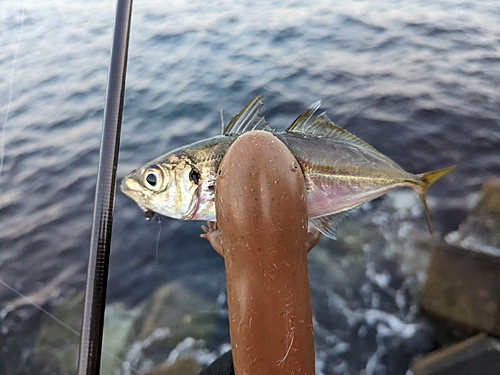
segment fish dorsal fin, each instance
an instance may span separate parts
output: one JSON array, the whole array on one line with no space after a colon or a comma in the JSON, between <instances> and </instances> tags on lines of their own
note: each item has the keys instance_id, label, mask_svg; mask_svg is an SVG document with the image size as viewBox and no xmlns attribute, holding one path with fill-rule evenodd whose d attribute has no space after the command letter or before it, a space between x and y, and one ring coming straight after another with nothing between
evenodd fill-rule
<instances>
[{"instance_id":1,"label":"fish dorsal fin","mask_svg":"<svg viewBox=\"0 0 500 375\"><path fill-rule=\"evenodd\" d=\"M270 130L270 129L264 118L258 116L258 112L263 105L262 96L259 95L254 98L236 115L232 119L224 130L222 135L230 135L241 134L249 130Z\"/></svg>"},{"instance_id":2,"label":"fish dorsal fin","mask_svg":"<svg viewBox=\"0 0 500 375\"><path fill-rule=\"evenodd\" d=\"M334 240L336 239L336 231L338 223L347 215L347 210L342 212L313 218L309 220L309 224L314 228L319 231L326 236Z\"/></svg>"},{"instance_id":3,"label":"fish dorsal fin","mask_svg":"<svg viewBox=\"0 0 500 375\"><path fill-rule=\"evenodd\" d=\"M309 123L311 119L315 112L319 109L322 102L318 101L313 103L309 108L296 118L292 124L286 129L286 132L293 133L306 133L309 127Z\"/></svg>"},{"instance_id":4,"label":"fish dorsal fin","mask_svg":"<svg viewBox=\"0 0 500 375\"><path fill-rule=\"evenodd\" d=\"M378 152L374 148L365 142L339 126L335 124L328 118L324 112L317 116L311 120L314 113L319 108L320 102L317 102L313 104L292 123L286 130L286 132L307 135L312 135L318 137L334 139L338 140Z\"/></svg>"}]
</instances>

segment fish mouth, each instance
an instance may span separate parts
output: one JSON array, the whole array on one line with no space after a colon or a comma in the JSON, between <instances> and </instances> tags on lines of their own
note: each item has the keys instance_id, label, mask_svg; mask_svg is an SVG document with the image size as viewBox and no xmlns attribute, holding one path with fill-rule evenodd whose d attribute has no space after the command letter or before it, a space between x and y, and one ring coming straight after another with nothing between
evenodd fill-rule
<instances>
[{"instance_id":1,"label":"fish mouth","mask_svg":"<svg viewBox=\"0 0 500 375\"><path fill-rule=\"evenodd\" d=\"M125 177L122 181L121 186L120 184L120 189L124 194L128 196L134 200L136 200L136 195L139 193L134 188L130 186L132 184L131 180L133 183L137 184L136 182L132 180L128 177Z\"/></svg>"},{"instance_id":2,"label":"fish mouth","mask_svg":"<svg viewBox=\"0 0 500 375\"><path fill-rule=\"evenodd\" d=\"M150 221L157 213L156 212L149 209L143 206L140 206L140 208L144 213L146 221Z\"/></svg>"},{"instance_id":3,"label":"fish mouth","mask_svg":"<svg viewBox=\"0 0 500 375\"><path fill-rule=\"evenodd\" d=\"M144 212L145 218L148 222L158 213L144 206L144 198L140 191L136 190L133 185L138 185L136 181L132 179L125 177L122 181L120 188L123 193L128 196L133 200L137 202L141 210Z\"/></svg>"}]
</instances>

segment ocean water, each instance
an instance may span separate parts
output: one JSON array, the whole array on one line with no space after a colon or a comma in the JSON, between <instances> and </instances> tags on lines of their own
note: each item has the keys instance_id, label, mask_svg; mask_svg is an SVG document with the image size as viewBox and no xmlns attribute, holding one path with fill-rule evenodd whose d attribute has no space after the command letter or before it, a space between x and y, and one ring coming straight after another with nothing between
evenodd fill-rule
<instances>
[{"instance_id":1,"label":"ocean water","mask_svg":"<svg viewBox=\"0 0 500 375\"><path fill-rule=\"evenodd\" d=\"M399 163L406 170L419 173L456 164L460 167L430 190L431 215L439 236L455 229L464 216L471 197L486 179L500 175L500 3L496 1L400 0L377 2L348 0L339 4L333 1L211 2L182 0L173 2L149 1L134 4L118 177L170 149L220 133L220 109L227 123L255 94L263 94L265 117L272 126L282 130L317 99L330 118ZM0 279L47 309L84 288L100 138L115 3L111 1L11 0L0 2L0 136L3 165L0 175ZM426 261L417 254L426 229L424 217L409 196L396 194L368 206L350 219L336 242L322 240L317 256L311 255L311 284L315 315L318 374L405 374L411 359L432 348L432 332L414 303ZM108 292L109 303L120 301L131 308L148 298L164 283L174 281L214 301L225 291L223 260L198 236L201 224L162 219L162 225L143 221L143 214L130 199L117 192ZM37 364L26 351L35 338L28 328L50 318L34 309L27 311L26 302L8 287L0 285L1 330L0 373L37 373ZM348 229L360 222L370 236L353 236ZM224 331L207 348L215 348L228 341L228 333ZM342 249L355 242L364 243L353 257ZM333 260L331 274L321 267L326 258ZM359 275L347 272L354 263Z\"/></svg>"}]
</instances>

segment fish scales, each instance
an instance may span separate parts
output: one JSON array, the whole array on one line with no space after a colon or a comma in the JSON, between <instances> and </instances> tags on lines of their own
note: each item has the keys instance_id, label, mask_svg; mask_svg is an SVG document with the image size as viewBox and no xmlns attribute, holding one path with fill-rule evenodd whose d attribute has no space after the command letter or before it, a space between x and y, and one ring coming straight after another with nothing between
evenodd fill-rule
<instances>
[{"instance_id":1,"label":"fish scales","mask_svg":"<svg viewBox=\"0 0 500 375\"><path fill-rule=\"evenodd\" d=\"M421 179L405 171L389 159L372 155L343 142L343 140L315 139L287 134L278 136L290 149L301 165L306 177L306 184L308 188L308 211L311 218L341 212L356 207L367 201L375 198L399 186L403 186L413 183L420 183Z\"/></svg>"},{"instance_id":2,"label":"fish scales","mask_svg":"<svg viewBox=\"0 0 500 375\"><path fill-rule=\"evenodd\" d=\"M262 105L261 97L257 96L231 120L222 135L193 143L160 156L124 177L121 187L122 191L134 200L149 218L154 212L175 218L189 220L216 220L214 200L218 166L227 150L237 137L244 132L257 129L270 131L285 144L296 158L304 174L306 182L309 221L311 226L331 238L335 238L337 224L347 211L399 187L408 186L414 189L422 200L430 230L430 220L425 199L427 188L455 167L450 167L442 170L416 175L405 171L395 162L352 134L334 124L323 114L313 117L319 106L319 102L315 103L303 113L283 132L273 131L258 113Z\"/></svg>"}]
</instances>

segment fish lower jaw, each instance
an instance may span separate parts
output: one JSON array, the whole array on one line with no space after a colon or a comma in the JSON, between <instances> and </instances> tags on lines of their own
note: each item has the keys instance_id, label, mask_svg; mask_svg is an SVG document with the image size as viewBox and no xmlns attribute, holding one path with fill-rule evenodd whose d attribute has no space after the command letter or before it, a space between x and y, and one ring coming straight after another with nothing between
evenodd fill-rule
<instances>
[{"instance_id":1,"label":"fish lower jaw","mask_svg":"<svg viewBox=\"0 0 500 375\"><path fill-rule=\"evenodd\" d=\"M139 206L142 211L144 212L145 218L148 221L152 219L157 213L156 212L149 209L144 206Z\"/></svg>"}]
</instances>

